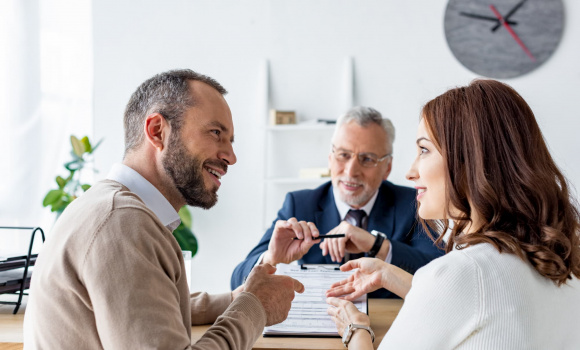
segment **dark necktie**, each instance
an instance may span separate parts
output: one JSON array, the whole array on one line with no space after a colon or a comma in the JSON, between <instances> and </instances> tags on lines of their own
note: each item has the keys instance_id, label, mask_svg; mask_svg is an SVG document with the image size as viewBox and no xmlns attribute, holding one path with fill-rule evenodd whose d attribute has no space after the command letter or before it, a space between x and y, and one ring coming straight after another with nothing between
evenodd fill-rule
<instances>
[{"instance_id":1,"label":"dark necktie","mask_svg":"<svg viewBox=\"0 0 580 350\"><path fill-rule=\"evenodd\" d=\"M348 213L351 217L355 219L355 226L362 228L363 228L363 220L365 216L366 218L366 212L363 210L355 210L351 209ZM363 253L350 253L348 256L348 260L352 260L360 258L365 256L365 255L364 251Z\"/></svg>"},{"instance_id":2,"label":"dark necktie","mask_svg":"<svg viewBox=\"0 0 580 350\"><path fill-rule=\"evenodd\" d=\"M347 214L355 219L355 226L362 228L363 227L362 223L365 216L366 216L366 212L363 210L355 210L351 209Z\"/></svg>"}]
</instances>

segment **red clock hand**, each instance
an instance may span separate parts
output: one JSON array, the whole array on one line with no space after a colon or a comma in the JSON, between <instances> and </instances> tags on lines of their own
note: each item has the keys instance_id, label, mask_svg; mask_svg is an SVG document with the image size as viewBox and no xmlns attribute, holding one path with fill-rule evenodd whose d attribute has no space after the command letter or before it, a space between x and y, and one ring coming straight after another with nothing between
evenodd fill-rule
<instances>
[{"instance_id":1,"label":"red clock hand","mask_svg":"<svg viewBox=\"0 0 580 350\"><path fill-rule=\"evenodd\" d=\"M490 8L501 23L511 35L514 39L533 62L537 61L534 57L511 27L504 19L497 9L496 9L494 5L490 5Z\"/></svg>"}]
</instances>

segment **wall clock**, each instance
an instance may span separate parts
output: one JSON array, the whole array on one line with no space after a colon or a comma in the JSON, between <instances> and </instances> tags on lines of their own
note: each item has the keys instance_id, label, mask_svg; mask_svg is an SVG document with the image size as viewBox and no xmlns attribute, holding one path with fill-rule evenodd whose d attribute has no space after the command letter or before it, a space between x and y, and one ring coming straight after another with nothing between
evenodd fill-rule
<instances>
[{"instance_id":1,"label":"wall clock","mask_svg":"<svg viewBox=\"0 0 580 350\"><path fill-rule=\"evenodd\" d=\"M561 39L564 25L564 13L562 0L449 0L444 17L444 29L448 45L455 57L468 69L480 75L495 78L513 78L527 73L535 69L548 60L557 47Z\"/></svg>"}]
</instances>

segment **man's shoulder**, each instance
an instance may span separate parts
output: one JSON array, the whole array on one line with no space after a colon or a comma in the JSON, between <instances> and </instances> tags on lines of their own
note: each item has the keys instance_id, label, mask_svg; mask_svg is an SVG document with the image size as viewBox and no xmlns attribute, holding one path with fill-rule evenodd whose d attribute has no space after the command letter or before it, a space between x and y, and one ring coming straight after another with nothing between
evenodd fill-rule
<instances>
[{"instance_id":1,"label":"man's shoulder","mask_svg":"<svg viewBox=\"0 0 580 350\"><path fill-rule=\"evenodd\" d=\"M74 222L91 227L99 227L113 216L122 216L124 222L133 222L143 220L143 216L149 216L154 217L154 215L137 195L118 182L111 180L100 180L85 193L73 202L63 214L67 219L74 218Z\"/></svg>"},{"instance_id":2,"label":"man's shoulder","mask_svg":"<svg viewBox=\"0 0 580 350\"><path fill-rule=\"evenodd\" d=\"M404 196L407 197L414 197L416 192L416 190L410 187L395 184L387 180L383 180L379 189L381 191L390 191L398 195Z\"/></svg>"},{"instance_id":3,"label":"man's shoulder","mask_svg":"<svg viewBox=\"0 0 580 350\"><path fill-rule=\"evenodd\" d=\"M383 200L392 205L399 204L405 204L405 208L409 204L415 204L416 190L412 188L395 184L389 181L385 180L381 184L379 188L379 199Z\"/></svg>"},{"instance_id":4,"label":"man's shoulder","mask_svg":"<svg viewBox=\"0 0 580 350\"><path fill-rule=\"evenodd\" d=\"M325 196L326 196L331 189L332 184L331 181L328 181L313 189L305 189L289 192L288 195L298 199L303 199L307 198L311 200Z\"/></svg>"},{"instance_id":5,"label":"man's shoulder","mask_svg":"<svg viewBox=\"0 0 580 350\"><path fill-rule=\"evenodd\" d=\"M146 209L147 207L139 196L117 181L106 179L98 182L86 192L87 193L78 199L82 199L86 196L86 201L87 201L94 205L105 205L109 211L126 208L131 208Z\"/></svg>"}]
</instances>

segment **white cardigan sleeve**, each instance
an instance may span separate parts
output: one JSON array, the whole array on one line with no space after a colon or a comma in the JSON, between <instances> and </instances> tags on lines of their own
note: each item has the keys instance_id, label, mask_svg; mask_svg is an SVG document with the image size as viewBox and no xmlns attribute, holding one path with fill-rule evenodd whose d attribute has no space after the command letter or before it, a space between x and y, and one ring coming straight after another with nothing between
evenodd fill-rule
<instances>
[{"instance_id":1,"label":"white cardigan sleeve","mask_svg":"<svg viewBox=\"0 0 580 350\"><path fill-rule=\"evenodd\" d=\"M460 251L453 251L435 260L417 271L413 278L412 286L398 315L379 346L379 350L394 349L453 349L462 343L479 329L483 320L482 278L480 269L476 262Z\"/></svg>"}]
</instances>

